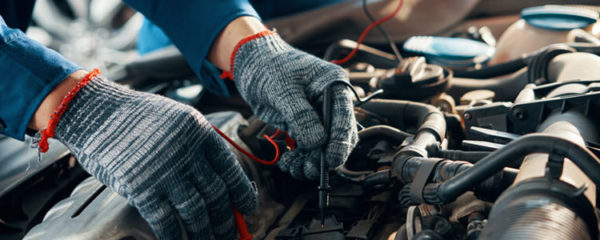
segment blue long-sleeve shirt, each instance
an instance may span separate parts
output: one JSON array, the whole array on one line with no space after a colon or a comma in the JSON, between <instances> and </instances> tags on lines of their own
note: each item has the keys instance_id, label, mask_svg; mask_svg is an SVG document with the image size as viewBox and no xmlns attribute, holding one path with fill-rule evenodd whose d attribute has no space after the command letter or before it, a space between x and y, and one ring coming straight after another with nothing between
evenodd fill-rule
<instances>
[{"instance_id":1,"label":"blue long-sleeve shirt","mask_svg":"<svg viewBox=\"0 0 600 240\"><path fill-rule=\"evenodd\" d=\"M42 101L60 82L73 72L81 68L78 65L64 58L57 53L28 38L22 31L29 23L34 0L0 1L0 15L7 16L7 23L0 17L0 133L20 140L24 139L27 124ZM171 41L179 48L191 67L197 74L201 75L201 70L206 64L206 56L214 40L224 27L235 18L242 16L249 16L260 17L248 0L202 0L198 1L180 0L125 0L123 1L144 15L163 30ZM287 0L254 0L260 4L264 4L266 13L276 17L278 11L272 8L277 1L283 9L280 13L291 13L290 4L282 4ZM307 9L341 0L302 0L300 4L296 4L296 10Z\"/></svg>"},{"instance_id":2,"label":"blue long-sleeve shirt","mask_svg":"<svg viewBox=\"0 0 600 240\"><path fill-rule=\"evenodd\" d=\"M28 123L43 99L64 79L73 72L79 69L77 65L67 60L55 52L30 39L20 30L8 27L4 20L0 20L0 129L0 133L23 140ZM172 42L178 47L192 68L199 71L213 41L223 28L235 18L246 15L258 17L257 13L247 0L216 0L210 1L166 0L126 0L125 2L143 14L154 23L163 29ZM25 12L21 14L31 15Z\"/></svg>"}]
</instances>

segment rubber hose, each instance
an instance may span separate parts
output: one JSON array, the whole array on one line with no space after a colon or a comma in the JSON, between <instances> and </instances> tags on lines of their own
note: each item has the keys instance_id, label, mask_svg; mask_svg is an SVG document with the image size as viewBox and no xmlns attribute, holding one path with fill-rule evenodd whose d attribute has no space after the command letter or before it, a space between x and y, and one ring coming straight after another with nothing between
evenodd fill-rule
<instances>
[{"instance_id":1,"label":"rubber hose","mask_svg":"<svg viewBox=\"0 0 600 240\"><path fill-rule=\"evenodd\" d=\"M596 174L600 171L600 160L591 151L584 147L562 138L543 133L533 133L521 137L511 142L500 149L493 152L471 167L460 174L442 183L439 187L437 194L441 202L446 203L454 201L457 197L491 176L503 169L506 165L515 159L519 159L527 155L534 153L558 153L571 160L593 181L596 186L600 186L600 175Z\"/></svg>"},{"instance_id":2,"label":"rubber hose","mask_svg":"<svg viewBox=\"0 0 600 240\"><path fill-rule=\"evenodd\" d=\"M376 125L360 130L358 134L359 139L365 139L373 137L382 137L382 134L384 137L388 137L396 141L401 142L405 140L408 136L409 137L413 135L393 127L385 125Z\"/></svg>"},{"instance_id":3,"label":"rubber hose","mask_svg":"<svg viewBox=\"0 0 600 240\"><path fill-rule=\"evenodd\" d=\"M454 77L463 78L471 78L478 79L491 78L512 73L527 66L527 60L524 58L519 58L514 60L490 66L475 70L468 71L460 70L454 70Z\"/></svg>"}]
</instances>

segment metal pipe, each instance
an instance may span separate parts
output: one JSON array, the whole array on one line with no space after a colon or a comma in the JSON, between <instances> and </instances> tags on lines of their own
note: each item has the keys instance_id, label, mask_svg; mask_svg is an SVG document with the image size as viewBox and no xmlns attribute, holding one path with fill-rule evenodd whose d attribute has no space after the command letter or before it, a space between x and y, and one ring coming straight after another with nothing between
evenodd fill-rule
<instances>
[{"instance_id":1,"label":"metal pipe","mask_svg":"<svg viewBox=\"0 0 600 240\"><path fill-rule=\"evenodd\" d=\"M547 118L540 126L539 130L545 133L566 139L580 146L585 146L585 140L594 142L598 139L595 125L590 120L581 114L576 112L567 112L565 113L555 114ZM585 192L586 197L595 205L596 199L596 188L594 182L580 169L569 159L565 159L560 180L568 183L574 186L588 186ZM513 185L529 179L546 176L546 167L549 155L545 153L530 154L524 158L518 175ZM597 171L594 175L598 175Z\"/></svg>"}]
</instances>

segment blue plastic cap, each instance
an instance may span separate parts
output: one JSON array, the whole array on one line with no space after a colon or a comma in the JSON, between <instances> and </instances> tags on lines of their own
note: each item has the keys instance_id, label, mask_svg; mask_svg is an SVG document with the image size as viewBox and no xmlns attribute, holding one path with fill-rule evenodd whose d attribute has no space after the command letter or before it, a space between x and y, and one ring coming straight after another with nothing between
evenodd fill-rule
<instances>
[{"instance_id":1,"label":"blue plastic cap","mask_svg":"<svg viewBox=\"0 0 600 240\"><path fill-rule=\"evenodd\" d=\"M598 17L598 12L583 8L552 5L545 6L542 6L526 8L521 11L521 18L525 20L530 25L539 28L558 31L565 31L574 29L587 27L587 26L596 22Z\"/></svg>"},{"instance_id":2,"label":"blue plastic cap","mask_svg":"<svg viewBox=\"0 0 600 240\"><path fill-rule=\"evenodd\" d=\"M472 65L488 61L495 54L495 48L479 41L461 38L440 37L434 36L415 36L410 38L404 43L403 47L404 51L425 55L428 60L435 60L446 63L445 65Z\"/></svg>"}]
</instances>

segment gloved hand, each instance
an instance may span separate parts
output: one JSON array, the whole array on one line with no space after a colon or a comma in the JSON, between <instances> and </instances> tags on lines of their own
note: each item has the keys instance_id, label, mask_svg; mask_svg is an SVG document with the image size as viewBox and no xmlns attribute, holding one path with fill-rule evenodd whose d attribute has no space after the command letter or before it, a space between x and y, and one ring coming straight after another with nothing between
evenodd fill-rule
<instances>
[{"instance_id":1,"label":"gloved hand","mask_svg":"<svg viewBox=\"0 0 600 240\"><path fill-rule=\"evenodd\" d=\"M56 130L56 137L69 148L83 167L100 181L121 195L126 197L131 205L135 206L150 225L159 239L182 239L182 234L187 233L189 239L235 239L236 233L231 203L244 214L252 212L257 207L257 196L248 179L233 154L201 114L191 107L160 96L130 90L96 76L76 94L61 117ZM180 229L179 219L183 223L185 230Z\"/></svg>"},{"instance_id":2,"label":"gloved hand","mask_svg":"<svg viewBox=\"0 0 600 240\"><path fill-rule=\"evenodd\" d=\"M343 163L357 142L357 132L350 92L344 84L334 82L332 88L332 120L329 141L325 142L327 136L320 117L320 110L324 88L334 81L348 81L348 75L342 68L299 50L295 49L286 43L276 34L266 31L242 40L234 50L232 68L233 79L241 95L260 119L278 128L288 132L292 138L296 139L297 148L282 155L278 163L281 169L288 172L294 177L300 179L307 178L313 180L318 178L322 145L326 144L325 151L328 167L333 168Z\"/></svg>"}]
</instances>

